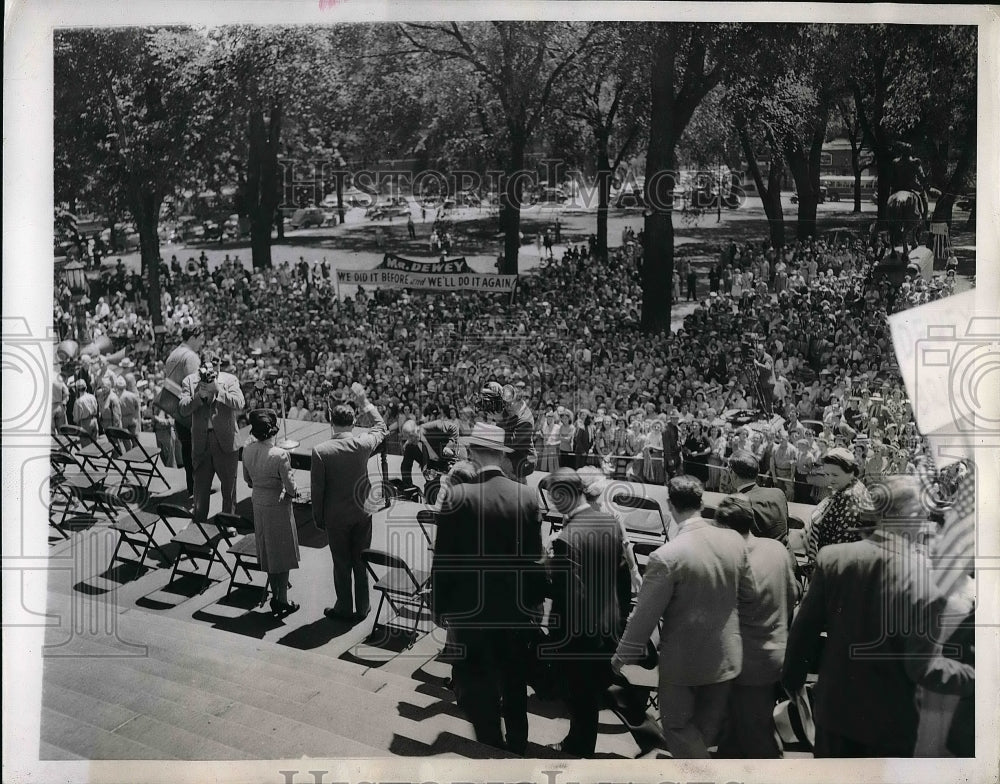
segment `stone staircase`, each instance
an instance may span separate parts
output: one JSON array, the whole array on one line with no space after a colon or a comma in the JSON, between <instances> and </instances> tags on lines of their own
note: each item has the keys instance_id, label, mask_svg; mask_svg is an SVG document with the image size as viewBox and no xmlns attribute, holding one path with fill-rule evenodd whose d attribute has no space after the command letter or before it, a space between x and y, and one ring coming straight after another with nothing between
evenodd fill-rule
<instances>
[{"instance_id":1,"label":"stone staircase","mask_svg":"<svg viewBox=\"0 0 1000 784\"><path fill-rule=\"evenodd\" d=\"M465 720L445 682L450 667L435 660L441 643L429 634L410 648L367 664L354 657L340 658L225 631L131 607L124 609L95 598L49 590L49 613L62 618L105 618L106 623L63 623L50 629L43 658L41 753L42 759L149 759L216 760L418 756L496 758L508 755L475 741L471 724ZM558 703L543 703L532 697L530 721L531 757L559 757L543 745L561 740L568 726ZM638 749L627 730L611 711L603 712L599 756L634 757Z\"/></svg>"}]
</instances>

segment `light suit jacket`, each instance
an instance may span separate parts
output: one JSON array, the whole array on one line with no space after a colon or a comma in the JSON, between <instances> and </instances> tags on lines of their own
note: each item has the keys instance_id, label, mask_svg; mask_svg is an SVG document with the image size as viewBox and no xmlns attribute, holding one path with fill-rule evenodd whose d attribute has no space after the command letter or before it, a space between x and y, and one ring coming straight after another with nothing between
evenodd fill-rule
<instances>
[{"instance_id":1,"label":"light suit jacket","mask_svg":"<svg viewBox=\"0 0 1000 784\"><path fill-rule=\"evenodd\" d=\"M232 374L220 372L216 378L217 394L215 400L206 404L197 393L199 376L197 372L186 376L182 384L182 392L179 402L180 414L191 417L192 444L192 459L197 466L200 457L206 454L209 448L208 431L210 423L224 452L235 452L239 450L237 416L246 404L238 379Z\"/></svg>"}]
</instances>

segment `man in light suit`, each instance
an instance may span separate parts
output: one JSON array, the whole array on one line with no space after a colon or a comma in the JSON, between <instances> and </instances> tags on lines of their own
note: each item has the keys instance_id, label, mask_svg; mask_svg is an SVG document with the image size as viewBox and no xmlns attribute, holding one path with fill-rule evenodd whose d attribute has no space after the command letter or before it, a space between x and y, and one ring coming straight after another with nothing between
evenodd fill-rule
<instances>
[{"instance_id":1,"label":"man in light suit","mask_svg":"<svg viewBox=\"0 0 1000 784\"><path fill-rule=\"evenodd\" d=\"M745 496L749 499L754 516L753 536L774 539L787 546L788 539L788 502L785 494L780 488L767 488L757 485L760 464L756 456L748 451L737 451L728 459L728 465L733 475L736 492Z\"/></svg>"},{"instance_id":2,"label":"man in light suit","mask_svg":"<svg viewBox=\"0 0 1000 784\"><path fill-rule=\"evenodd\" d=\"M527 685L529 647L545 591L544 567L541 563L541 524L536 491L506 477L500 465L504 456L510 454L502 427L478 422L469 436L461 439L479 472L472 482L451 486L438 515L438 528L432 570L432 609L439 625L446 626L457 653L452 665L453 681L458 703L473 724L478 742L523 755L528 742ZM500 728L502 716L507 739Z\"/></svg>"},{"instance_id":3,"label":"man in light suit","mask_svg":"<svg viewBox=\"0 0 1000 784\"><path fill-rule=\"evenodd\" d=\"M916 543L926 529L928 513L919 477L907 475L889 477L878 490L882 498L861 515L872 527L861 541L828 545L820 550L810 584L790 630L781 682L790 693L802 687L809 672L819 672L815 690L816 757L913 757L920 717L916 686L943 693L972 696L975 689L975 670L969 665L943 656L940 639L945 600L932 586L933 568ZM826 632L825 645L820 634Z\"/></svg>"},{"instance_id":4,"label":"man in light suit","mask_svg":"<svg viewBox=\"0 0 1000 784\"><path fill-rule=\"evenodd\" d=\"M221 484L222 512L235 513L236 483L239 455L237 414L245 407L245 400L238 380L233 374L218 371L219 357L210 351L202 359L202 368L184 378L178 406L181 414L191 419L191 431L194 505L193 513L196 520L207 520L213 478L217 475Z\"/></svg>"},{"instance_id":5,"label":"man in light suit","mask_svg":"<svg viewBox=\"0 0 1000 784\"><path fill-rule=\"evenodd\" d=\"M728 706L728 720L719 744L719 757L757 759L782 757L782 750L777 741L773 715L784 656L788 629L800 588L794 574L794 563L790 552L779 541L754 536L751 531L754 523L752 504L744 495L730 495L721 501L715 513L715 525L737 531L745 540L754 590L752 595L740 593L738 610L743 652L742 671L733 683Z\"/></svg>"},{"instance_id":6,"label":"man in light suit","mask_svg":"<svg viewBox=\"0 0 1000 784\"><path fill-rule=\"evenodd\" d=\"M634 611L612 661L613 670L620 673L622 665L642 660L649 637L662 619L659 659L659 704L665 746L675 759L706 758L722 723L732 682L740 673L743 659L737 607L739 592L749 595L753 589L744 538L735 531L716 527L701 517L702 485L698 479L683 474L668 481L669 507L680 529L676 536L651 554Z\"/></svg>"},{"instance_id":7,"label":"man in light suit","mask_svg":"<svg viewBox=\"0 0 1000 784\"><path fill-rule=\"evenodd\" d=\"M370 546L372 538L371 485L368 473L368 461L388 432L383 418L360 384L354 383L351 394L359 411L369 416L373 424L370 432L354 436L355 412L349 405L340 404L334 407L332 414L333 437L313 448L311 459L311 492L314 521L317 527L327 532L333 563L336 604L324 610L326 617L355 621L365 618L370 612L368 576L360 553Z\"/></svg>"}]
</instances>

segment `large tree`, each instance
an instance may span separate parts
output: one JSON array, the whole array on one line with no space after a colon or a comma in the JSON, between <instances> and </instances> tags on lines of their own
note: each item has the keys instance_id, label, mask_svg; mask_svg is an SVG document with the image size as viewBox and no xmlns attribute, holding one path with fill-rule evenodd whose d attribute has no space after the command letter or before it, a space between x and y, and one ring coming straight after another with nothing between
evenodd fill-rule
<instances>
[{"instance_id":1,"label":"large tree","mask_svg":"<svg viewBox=\"0 0 1000 784\"><path fill-rule=\"evenodd\" d=\"M599 26L591 48L575 65L565 85L559 120L577 120L572 126L582 123L592 138L595 157L595 183L598 199L596 235L596 254L606 258L608 245L608 218L612 180L620 165L637 149L648 122L647 112L649 81L635 77L642 67L644 49L633 36L635 26L619 22Z\"/></svg>"},{"instance_id":2,"label":"large tree","mask_svg":"<svg viewBox=\"0 0 1000 784\"><path fill-rule=\"evenodd\" d=\"M500 220L504 238L502 274L517 274L520 243L520 215L523 196L524 176L514 176L524 171L526 154L530 142L550 109L553 93L571 65L585 52L597 28L590 24L554 22L500 21L487 23L414 23L397 26L399 33L411 48L409 52L432 57L441 61L460 61L473 71L483 89L491 93L501 107L506 149L503 165L505 176L501 193Z\"/></svg>"},{"instance_id":3,"label":"large tree","mask_svg":"<svg viewBox=\"0 0 1000 784\"><path fill-rule=\"evenodd\" d=\"M56 158L67 166L91 167L95 181L122 193L139 233L142 270L147 275L150 315L155 326L163 323L160 303L158 222L163 197L189 182L192 158L204 157L203 149L212 137L209 127L214 121L210 97L199 87L197 70L190 68L203 44L202 38L191 30L180 28L58 30L54 38ZM60 175L61 187L75 188ZM91 194L95 206L101 202Z\"/></svg>"},{"instance_id":4,"label":"large tree","mask_svg":"<svg viewBox=\"0 0 1000 784\"><path fill-rule=\"evenodd\" d=\"M649 36L650 60L648 75L650 86L650 114L645 179L647 206L644 229L644 246L642 272L643 298L640 325L645 332L657 332L669 329L672 297L672 281L674 246L672 211L677 168L677 146L695 110L703 98L722 80L727 65L735 55L734 39L735 29L732 25L704 24L652 23L643 31Z\"/></svg>"}]
</instances>

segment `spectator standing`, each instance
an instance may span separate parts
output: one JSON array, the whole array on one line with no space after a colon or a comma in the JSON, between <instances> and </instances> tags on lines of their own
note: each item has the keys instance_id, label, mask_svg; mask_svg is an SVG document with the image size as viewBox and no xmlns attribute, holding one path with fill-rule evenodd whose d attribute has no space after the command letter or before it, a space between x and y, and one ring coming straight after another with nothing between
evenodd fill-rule
<instances>
[{"instance_id":1,"label":"spectator standing","mask_svg":"<svg viewBox=\"0 0 1000 784\"><path fill-rule=\"evenodd\" d=\"M450 487L439 515L432 571L432 600L435 619L446 628L460 653L451 666L458 703L474 726L477 741L523 756L528 740L527 697L527 673L533 621L537 619L545 589L545 577L537 566L542 554L539 510L535 492L505 476L499 462L509 452L502 427L479 422L463 443L479 472L475 482ZM502 716L506 737L501 731Z\"/></svg>"},{"instance_id":2,"label":"spectator standing","mask_svg":"<svg viewBox=\"0 0 1000 784\"><path fill-rule=\"evenodd\" d=\"M785 545L788 540L788 510L787 499L782 491L776 488L765 488L757 484L759 473L759 463L753 452L739 449L729 458L728 465L733 477L733 490L749 499L754 517L752 532L756 537L774 539Z\"/></svg>"},{"instance_id":3,"label":"spectator standing","mask_svg":"<svg viewBox=\"0 0 1000 784\"><path fill-rule=\"evenodd\" d=\"M675 759L709 758L708 747L713 745L722 724L733 680L741 673L742 650L737 609L738 592L750 590L750 576L745 541L735 531L719 528L702 518L702 485L696 478L678 475L668 482L669 508L680 530L677 535L650 555L636 606L611 664L618 673L623 665L641 660L653 630L662 622L659 662L659 703L665 746Z\"/></svg>"},{"instance_id":4,"label":"spectator standing","mask_svg":"<svg viewBox=\"0 0 1000 784\"><path fill-rule=\"evenodd\" d=\"M198 354L204 344L204 334L200 327L184 327L181 333L182 343L169 354L164 365L164 385L170 395L160 394L159 401L174 400L170 409L160 406L168 414L172 414L174 418L174 427L180 444L181 458L183 464L188 495L194 497L191 416L180 411L177 402L181 395L181 386L185 379L197 371L200 363Z\"/></svg>"},{"instance_id":5,"label":"spectator standing","mask_svg":"<svg viewBox=\"0 0 1000 784\"><path fill-rule=\"evenodd\" d=\"M752 578L753 592L740 595L738 612L743 654L742 669L730 693L727 715L728 722L719 745L719 757L755 759L782 757L782 751L776 739L773 712L784 657L788 628L799 592L792 559L787 549L775 540L753 536L754 514L748 497L738 495L725 497L716 510L715 525L733 530L742 535L746 543L749 568Z\"/></svg>"},{"instance_id":6,"label":"spectator standing","mask_svg":"<svg viewBox=\"0 0 1000 784\"><path fill-rule=\"evenodd\" d=\"M816 563L818 552L824 547L831 544L859 541L861 537L861 514L872 507L872 501L867 489L859 479L859 467L855 456L845 448L837 447L826 453L820 461L823 480L830 494L824 498L813 513L807 537L807 556L811 565Z\"/></svg>"},{"instance_id":7,"label":"spectator standing","mask_svg":"<svg viewBox=\"0 0 1000 784\"><path fill-rule=\"evenodd\" d=\"M865 512L865 535L856 541L831 544L820 550L810 584L790 630L781 683L791 694L802 687L810 670L819 672L815 689L816 757L912 757L915 750L919 717L917 686L948 694L973 695L975 670L969 665L941 656L940 627L945 601L934 590L928 576L933 568L916 543L927 526L928 510L921 501L923 495L918 477L896 476L885 481L883 510L876 512L873 507Z\"/></svg>"},{"instance_id":8,"label":"spectator standing","mask_svg":"<svg viewBox=\"0 0 1000 784\"><path fill-rule=\"evenodd\" d=\"M570 726L566 737L552 747L569 755L586 758L594 755L598 732L598 717L606 690L611 682L610 660L619 640L630 598L630 578L624 555L621 528L615 517L592 506L585 495L584 484L576 471L563 468L544 478L541 486L550 493L556 507L564 516L563 526L551 541L551 554L546 558L552 599L548 639L538 652L539 657L552 657L563 681L565 698L570 711Z\"/></svg>"}]
</instances>

